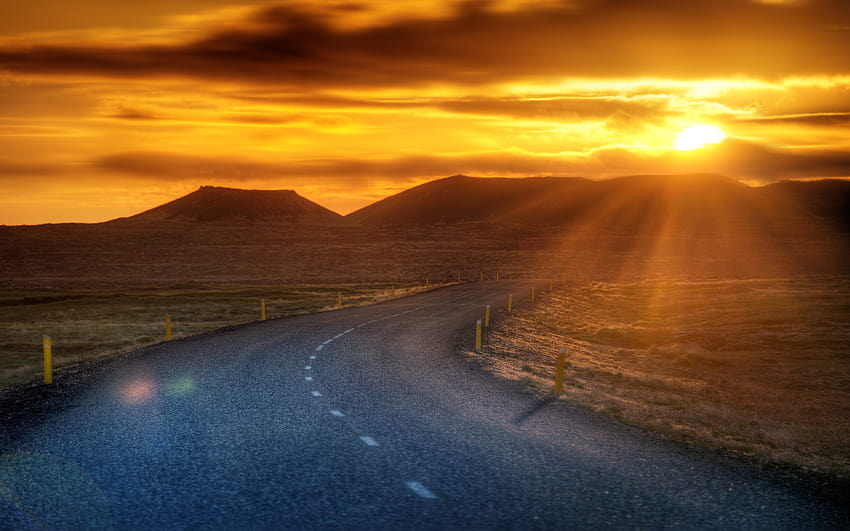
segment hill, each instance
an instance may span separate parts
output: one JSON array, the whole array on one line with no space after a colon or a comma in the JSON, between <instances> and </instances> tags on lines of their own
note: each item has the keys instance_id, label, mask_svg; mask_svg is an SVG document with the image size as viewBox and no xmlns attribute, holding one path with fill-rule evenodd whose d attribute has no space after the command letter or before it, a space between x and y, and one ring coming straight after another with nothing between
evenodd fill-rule
<instances>
[{"instance_id":1,"label":"hill","mask_svg":"<svg viewBox=\"0 0 850 531\"><path fill-rule=\"evenodd\" d=\"M459 175L424 184L379 201L346 216L352 222L364 225L413 225L468 222L489 222L544 226L560 226L593 219L595 224L608 227L641 226L668 217L672 212L685 213L697 223L702 216L708 220L717 216L721 205L724 216L736 216L746 211L745 204L757 200L750 187L728 178L713 175L635 176L599 181L593 181L581 178L476 178ZM732 205L742 207L741 211L727 212Z\"/></svg>"},{"instance_id":2,"label":"hill","mask_svg":"<svg viewBox=\"0 0 850 531\"><path fill-rule=\"evenodd\" d=\"M197 190L183 197L128 218L121 218L122 221L150 222L175 221L209 222L218 221L260 221L317 224L336 224L343 220L342 216L303 197L292 190L247 190L208 186L203 186Z\"/></svg>"}]
</instances>

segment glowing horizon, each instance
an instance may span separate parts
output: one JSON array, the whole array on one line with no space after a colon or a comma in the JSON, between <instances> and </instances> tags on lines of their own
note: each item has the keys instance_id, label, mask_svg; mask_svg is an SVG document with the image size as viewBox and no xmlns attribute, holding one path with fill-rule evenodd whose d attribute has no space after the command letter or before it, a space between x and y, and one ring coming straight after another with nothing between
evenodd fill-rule
<instances>
[{"instance_id":1,"label":"glowing horizon","mask_svg":"<svg viewBox=\"0 0 850 531\"><path fill-rule=\"evenodd\" d=\"M0 6L0 224L106 220L134 214L208 185L261 189L290 189L342 215L419 183L456 174L480 176L580 176L594 179L637 174L717 173L755 184L790 178L850 177L850 110L845 107L850 81L850 10L839 0L786 3L747 1L646 2L638 16L622 1L504 0L472 4L451 0L421 0L403 7L377 2L286 2L233 0L154 2L105 11L95 0L77 0L59 10L54 0ZM712 124L729 137L708 149L676 150L676 136L693 124ZM722 31L690 25L697 10L703 19L732 21Z\"/></svg>"}]
</instances>

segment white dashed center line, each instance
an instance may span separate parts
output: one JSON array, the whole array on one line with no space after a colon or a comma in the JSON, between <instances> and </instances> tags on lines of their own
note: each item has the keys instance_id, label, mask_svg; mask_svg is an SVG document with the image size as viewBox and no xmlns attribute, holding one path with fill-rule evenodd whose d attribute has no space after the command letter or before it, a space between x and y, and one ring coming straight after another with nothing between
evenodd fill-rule
<instances>
[{"instance_id":1,"label":"white dashed center line","mask_svg":"<svg viewBox=\"0 0 850 531\"><path fill-rule=\"evenodd\" d=\"M317 358L315 357L317 356L313 355L309 357L310 360L314 360Z\"/></svg>"},{"instance_id":2,"label":"white dashed center line","mask_svg":"<svg viewBox=\"0 0 850 531\"><path fill-rule=\"evenodd\" d=\"M380 446L378 442L374 439L372 437L366 436L361 436L360 438L366 445L375 447Z\"/></svg>"},{"instance_id":3,"label":"white dashed center line","mask_svg":"<svg viewBox=\"0 0 850 531\"><path fill-rule=\"evenodd\" d=\"M316 397L320 397L322 396L320 392L318 391L312 391L312 395Z\"/></svg>"},{"instance_id":4,"label":"white dashed center line","mask_svg":"<svg viewBox=\"0 0 850 531\"><path fill-rule=\"evenodd\" d=\"M344 417L345 415L341 412L337 410L331 410L330 412L333 416L340 417Z\"/></svg>"},{"instance_id":5,"label":"white dashed center line","mask_svg":"<svg viewBox=\"0 0 850 531\"><path fill-rule=\"evenodd\" d=\"M307 376L306 378L305 376L305 381L313 381L313 378L309 376Z\"/></svg>"},{"instance_id":6,"label":"white dashed center line","mask_svg":"<svg viewBox=\"0 0 850 531\"><path fill-rule=\"evenodd\" d=\"M420 483L414 481L410 481L405 483L408 488L409 488L420 497L430 499L435 499L438 497L432 493L429 489Z\"/></svg>"},{"instance_id":7,"label":"white dashed center line","mask_svg":"<svg viewBox=\"0 0 850 531\"><path fill-rule=\"evenodd\" d=\"M315 350L317 351L321 351L324 347L323 343L322 345L318 345Z\"/></svg>"},{"instance_id":8,"label":"white dashed center line","mask_svg":"<svg viewBox=\"0 0 850 531\"><path fill-rule=\"evenodd\" d=\"M312 368L312 366L308 365L306 367L305 365L305 370L311 370Z\"/></svg>"}]
</instances>

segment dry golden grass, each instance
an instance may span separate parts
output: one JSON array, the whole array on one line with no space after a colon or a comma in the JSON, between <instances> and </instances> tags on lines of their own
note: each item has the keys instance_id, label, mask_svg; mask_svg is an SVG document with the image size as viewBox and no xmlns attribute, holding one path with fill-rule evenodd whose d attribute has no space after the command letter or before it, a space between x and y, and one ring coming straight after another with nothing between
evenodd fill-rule
<instances>
[{"instance_id":1,"label":"dry golden grass","mask_svg":"<svg viewBox=\"0 0 850 531\"><path fill-rule=\"evenodd\" d=\"M58 368L127 351L164 340L166 313L171 317L173 334L176 338L261 319L261 299L266 301L267 318L329 310L336 308L338 292L342 296L344 306L362 305L386 299L392 295L401 296L428 289L420 285L355 284L351 285L299 286L246 286L231 287L185 285L165 289L25 290L7 290L0 292L0 388L27 383L42 377L42 336L49 335L53 343L54 367Z\"/></svg>"},{"instance_id":2,"label":"dry golden grass","mask_svg":"<svg viewBox=\"0 0 850 531\"><path fill-rule=\"evenodd\" d=\"M560 289L546 295L542 302L513 313L490 333L479 357L500 375L521 381L540 392L552 392L555 357L560 346L568 351L565 399L677 439L773 462L850 477L850 280L752 280L703 282L592 283Z\"/></svg>"}]
</instances>

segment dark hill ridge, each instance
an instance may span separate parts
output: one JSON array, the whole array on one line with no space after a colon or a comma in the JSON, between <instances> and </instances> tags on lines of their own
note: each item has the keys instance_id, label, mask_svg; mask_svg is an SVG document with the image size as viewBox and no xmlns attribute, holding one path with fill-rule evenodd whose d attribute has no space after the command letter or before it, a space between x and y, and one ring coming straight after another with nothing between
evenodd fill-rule
<instances>
[{"instance_id":1,"label":"dark hill ridge","mask_svg":"<svg viewBox=\"0 0 850 531\"><path fill-rule=\"evenodd\" d=\"M342 216L301 196L292 190L247 190L208 186L202 186L198 190L178 199L123 220L148 222L167 221L187 221L202 222L242 220L315 224L336 224L344 220Z\"/></svg>"},{"instance_id":2,"label":"dark hill ridge","mask_svg":"<svg viewBox=\"0 0 850 531\"><path fill-rule=\"evenodd\" d=\"M476 178L459 175L424 184L384 199L345 216L353 222L365 225L410 225L483 221L535 225L559 225L592 218L611 226L648 223L656 218L668 216L673 211L695 218L717 216L718 207L723 206L723 215L734 216L742 214L729 207L746 208L755 198L752 188L731 179L714 175L636 176L597 181L580 178Z\"/></svg>"}]
</instances>

